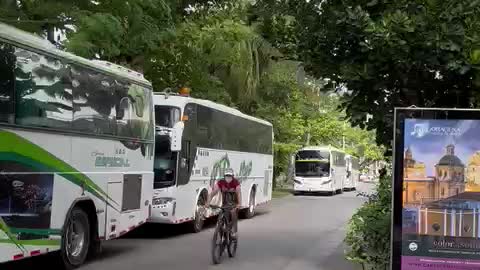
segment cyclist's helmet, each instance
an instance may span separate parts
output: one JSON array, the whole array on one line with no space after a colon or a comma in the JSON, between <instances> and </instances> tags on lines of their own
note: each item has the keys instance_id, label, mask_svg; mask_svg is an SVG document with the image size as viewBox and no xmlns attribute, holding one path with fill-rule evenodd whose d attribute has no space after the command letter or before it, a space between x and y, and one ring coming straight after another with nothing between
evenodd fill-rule
<instances>
[{"instance_id":1,"label":"cyclist's helmet","mask_svg":"<svg viewBox=\"0 0 480 270\"><path fill-rule=\"evenodd\" d=\"M233 169L230 168L226 170L224 174L224 176L232 176L233 178L234 174L234 173Z\"/></svg>"}]
</instances>

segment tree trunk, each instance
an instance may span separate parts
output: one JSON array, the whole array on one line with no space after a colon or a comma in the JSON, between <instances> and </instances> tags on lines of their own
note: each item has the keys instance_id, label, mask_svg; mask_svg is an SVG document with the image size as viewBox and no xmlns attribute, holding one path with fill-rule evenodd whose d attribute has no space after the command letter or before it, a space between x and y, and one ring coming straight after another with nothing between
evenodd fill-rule
<instances>
[{"instance_id":1,"label":"tree trunk","mask_svg":"<svg viewBox=\"0 0 480 270\"><path fill-rule=\"evenodd\" d=\"M306 135L306 139L305 146L309 146L310 144L311 136L310 132L307 132Z\"/></svg>"}]
</instances>

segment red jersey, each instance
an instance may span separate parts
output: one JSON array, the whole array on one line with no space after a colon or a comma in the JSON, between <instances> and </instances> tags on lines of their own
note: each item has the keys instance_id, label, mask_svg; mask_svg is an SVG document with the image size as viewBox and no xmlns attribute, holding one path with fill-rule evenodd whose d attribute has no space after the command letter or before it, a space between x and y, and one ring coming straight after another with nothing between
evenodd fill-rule
<instances>
[{"instance_id":1,"label":"red jersey","mask_svg":"<svg viewBox=\"0 0 480 270\"><path fill-rule=\"evenodd\" d=\"M236 179L235 178L230 182L225 181L227 180L222 179L218 181L217 185L221 192L235 192L238 187L240 187L240 182Z\"/></svg>"},{"instance_id":2,"label":"red jersey","mask_svg":"<svg viewBox=\"0 0 480 270\"><path fill-rule=\"evenodd\" d=\"M234 178L231 182L227 182L227 181L223 179L218 181L217 186L222 194L222 201L224 206L227 205L235 204L237 201L236 193L237 189L240 189L240 182L236 179Z\"/></svg>"}]
</instances>

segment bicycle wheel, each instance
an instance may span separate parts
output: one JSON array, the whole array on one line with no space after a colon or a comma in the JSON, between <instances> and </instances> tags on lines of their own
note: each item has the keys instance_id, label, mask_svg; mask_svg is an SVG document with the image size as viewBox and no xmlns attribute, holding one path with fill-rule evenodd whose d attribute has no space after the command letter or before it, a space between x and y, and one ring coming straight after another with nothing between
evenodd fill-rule
<instances>
[{"instance_id":1,"label":"bicycle wheel","mask_svg":"<svg viewBox=\"0 0 480 270\"><path fill-rule=\"evenodd\" d=\"M232 238L231 236L228 237L229 241L228 242L228 247L227 249L229 257L231 258L235 257L238 245L238 234L236 238Z\"/></svg>"},{"instance_id":2,"label":"bicycle wheel","mask_svg":"<svg viewBox=\"0 0 480 270\"><path fill-rule=\"evenodd\" d=\"M225 247L225 242L223 230L223 225L221 221L220 220L217 224L212 241L212 260L214 264L220 264L221 262Z\"/></svg>"}]
</instances>

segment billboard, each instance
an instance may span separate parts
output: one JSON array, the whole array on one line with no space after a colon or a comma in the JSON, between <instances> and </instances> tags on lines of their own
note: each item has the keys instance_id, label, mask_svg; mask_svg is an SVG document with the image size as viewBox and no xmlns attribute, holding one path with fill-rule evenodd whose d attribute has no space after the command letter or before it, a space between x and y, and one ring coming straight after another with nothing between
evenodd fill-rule
<instances>
[{"instance_id":1,"label":"billboard","mask_svg":"<svg viewBox=\"0 0 480 270\"><path fill-rule=\"evenodd\" d=\"M395 113L396 130L395 139L394 190L392 270L425 270L429 269L470 270L480 270L480 111L420 109L397 109Z\"/></svg>"}]
</instances>

